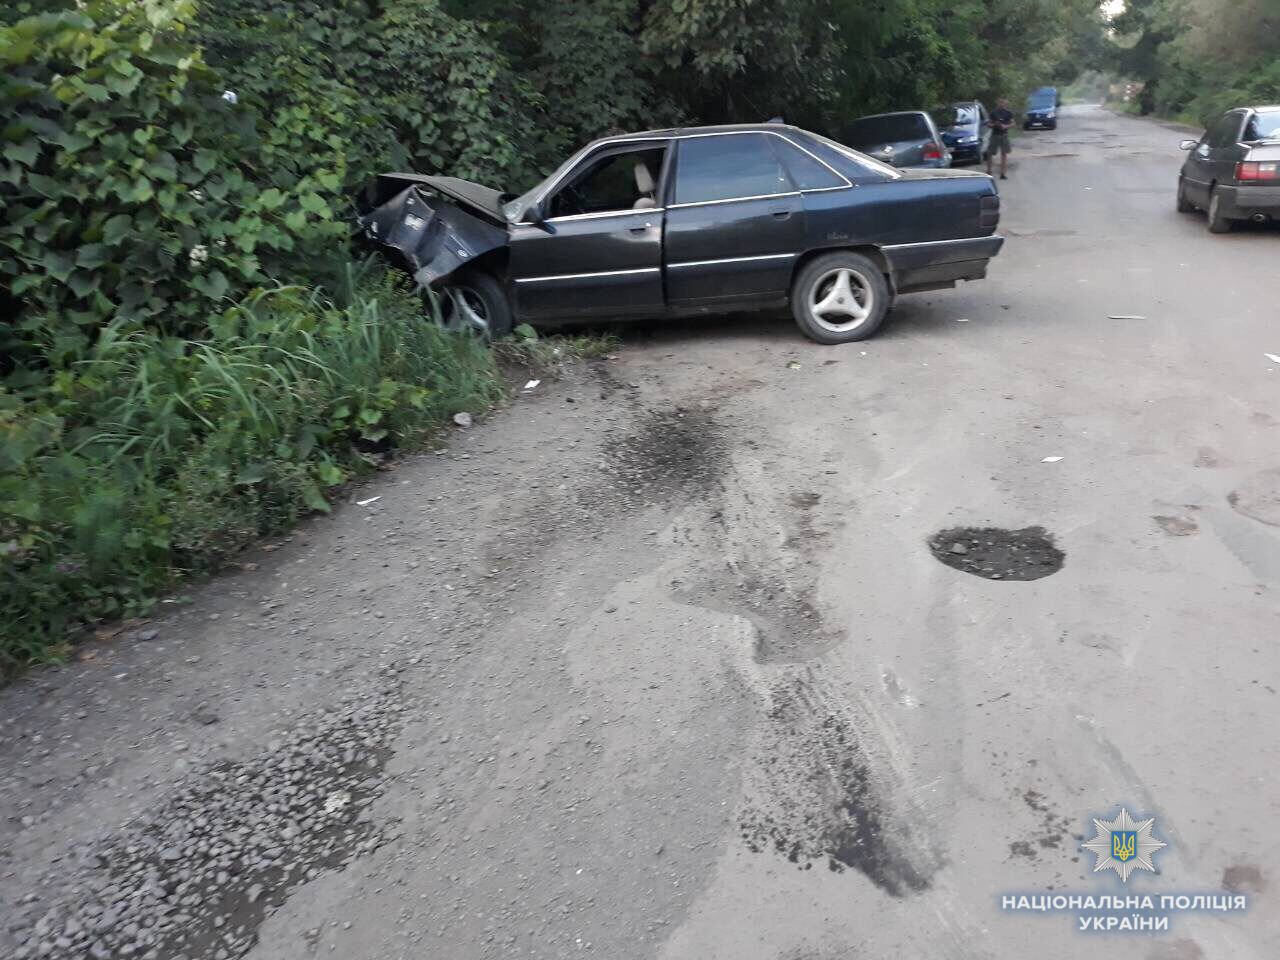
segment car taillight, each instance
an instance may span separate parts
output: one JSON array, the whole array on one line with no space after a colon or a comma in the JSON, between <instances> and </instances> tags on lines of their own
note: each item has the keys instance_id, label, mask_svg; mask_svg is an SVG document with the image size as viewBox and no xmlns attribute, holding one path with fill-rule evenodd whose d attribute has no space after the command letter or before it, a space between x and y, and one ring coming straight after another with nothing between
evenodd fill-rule
<instances>
[{"instance_id":1,"label":"car taillight","mask_svg":"<svg viewBox=\"0 0 1280 960\"><path fill-rule=\"evenodd\" d=\"M923 153L923 159L928 160L937 160L942 159L943 154L940 146L936 144L925 145Z\"/></svg>"},{"instance_id":2,"label":"car taillight","mask_svg":"<svg viewBox=\"0 0 1280 960\"><path fill-rule=\"evenodd\" d=\"M1273 161L1267 162L1246 161L1237 163L1236 172L1237 180L1243 182L1280 182L1280 163Z\"/></svg>"}]
</instances>

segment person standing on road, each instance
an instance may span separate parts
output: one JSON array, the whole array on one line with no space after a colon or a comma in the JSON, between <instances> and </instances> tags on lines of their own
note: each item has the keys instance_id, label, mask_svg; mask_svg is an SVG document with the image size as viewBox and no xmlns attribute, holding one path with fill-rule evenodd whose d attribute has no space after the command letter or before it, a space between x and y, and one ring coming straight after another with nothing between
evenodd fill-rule
<instances>
[{"instance_id":1,"label":"person standing on road","mask_svg":"<svg viewBox=\"0 0 1280 960\"><path fill-rule=\"evenodd\" d=\"M1007 179L1008 156L1011 148L1010 144L1009 133L1015 122L1015 118L1009 107L1008 99L1002 98L998 101L997 109L992 112L988 124L992 130L987 156L987 174L992 175L994 156L998 149L1000 153L1000 180Z\"/></svg>"}]
</instances>

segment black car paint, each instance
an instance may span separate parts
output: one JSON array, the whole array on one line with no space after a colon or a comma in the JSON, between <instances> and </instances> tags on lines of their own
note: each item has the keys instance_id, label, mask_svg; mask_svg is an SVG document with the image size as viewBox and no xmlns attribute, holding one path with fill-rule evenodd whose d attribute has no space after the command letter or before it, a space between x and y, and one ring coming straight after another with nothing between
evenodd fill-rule
<instances>
[{"instance_id":1,"label":"black car paint","mask_svg":"<svg viewBox=\"0 0 1280 960\"><path fill-rule=\"evenodd\" d=\"M389 174L373 202L383 198L398 181L406 187L359 218L368 238L397 252L421 283L442 287L454 272L477 261L489 267L496 257L507 280L515 317L540 324L596 316L645 317L760 307L785 303L798 264L817 252L853 248L879 256L896 293L953 286L957 280L981 278L1004 241L994 234L1000 204L992 180L985 175L951 170L906 170L890 173L846 154L843 148L796 128L773 124L661 131L599 141L584 149L572 169L563 173L514 224L497 225L498 193L451 179ZM780 191L775 195L680 204L673 201L681 143L689 138L750 133L780 136L829 167L849 184L822 189ZM619 142L667 148L653 207L547 219L539 208L559 184ZM404 223L425 208L437 219L427 227ZM449 199L429 197L431 188Z\"/></svg>"},{"instance_id":2,"label":"black car paint","mask_svg":"<svg viewBox=\"0 0 1280 960\"><path fill-rule=\"evenodd\" d=\"M1207 209L1214 194L1218 194L1222 213L1226 218L1242 220L1258 215L1270 218L1280 218L1280 184L1241 184L1237 178L1237 164L1244 161L1280 162L1280 141L1245 142L1242 138L1251 116L1260 110L1275 111L1280 107L1264 108L1237 108L1226 112L1213 123L1193 146L1180 171L1180 178L1186 198L1195 206Z\"/></svg>"}]
</instances>

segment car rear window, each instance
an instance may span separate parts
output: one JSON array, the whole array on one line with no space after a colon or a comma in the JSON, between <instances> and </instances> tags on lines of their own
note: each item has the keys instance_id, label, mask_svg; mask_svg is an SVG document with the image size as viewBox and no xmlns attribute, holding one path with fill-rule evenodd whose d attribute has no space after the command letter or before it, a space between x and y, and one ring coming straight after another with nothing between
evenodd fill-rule
<instances>
[{"instance_id":1,"label":"car rear window","mask_svg":"<svg viewBox=\"0 0 1280 960\"><path fill-rule=\"evenodd\" d=\"M777 155L762 133L744 133L693 137L681 139L677 162L676 203L691 203L776 195L794 190Z\"/></svg>"},{"instance_id":2,"label":"car rear window","mask_svg":"<svg viewBox=\"0 0 1280 960\"><path fill-rule=\"evenodd\" d=\"M1280 139L1280 110L1275 112L1259 113L1254 115L1247 126L1244 136L1244 141L1252 141Z\"/></svg>"},{"instance_id":3,"label":"car rear window","mask_svg":"<svg viewBox=\"0 0 1280 960\"><path fill-rule=\"evenodd\" d=\"M846 142L854 146L897 142L930 138L931 132L924 117L920 114L911 113L862 118L851 123L846 132Z\"/></svg>"},{"instance_id":4,"label":"car rear window","mask_svg":"<svg viewBox=\"0 0 1280 960\"><path fill-rule=\"evenodd\" d=\"M812 190L836 188L847 186L848 182L822 162L789 141L775 136L771 142L781 155L785 167L795 185L802 190Z\"/></svg>"}]
</instances>

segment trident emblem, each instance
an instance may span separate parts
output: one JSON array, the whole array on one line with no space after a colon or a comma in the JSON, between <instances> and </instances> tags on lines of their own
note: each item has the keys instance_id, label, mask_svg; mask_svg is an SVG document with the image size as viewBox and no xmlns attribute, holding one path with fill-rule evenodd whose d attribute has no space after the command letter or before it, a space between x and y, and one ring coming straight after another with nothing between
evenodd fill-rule
<instances>
[{"instance_id":1,"label":"trident emblem","mask_svg":"<svg viewBox=\"0 0 1280 960\"><path fill-rule=\"evenodd\" d=\"M1111 856L1122 863L1126 862L1135 856L1137 835L1136 831L1111 831Z\"/></svg>"}]
</instances>

